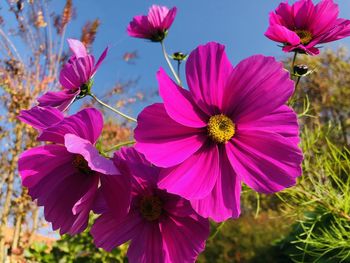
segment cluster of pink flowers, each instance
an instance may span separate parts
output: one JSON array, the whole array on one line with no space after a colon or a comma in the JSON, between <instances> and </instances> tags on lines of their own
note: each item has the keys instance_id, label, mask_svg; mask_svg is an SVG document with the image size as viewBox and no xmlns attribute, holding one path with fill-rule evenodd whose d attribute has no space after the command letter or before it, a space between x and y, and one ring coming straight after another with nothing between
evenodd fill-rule
<instances>
[{"instance_id":1,"label":"cluster of pink flowers","mask_svg":"<svg viewBox=\"0 0 350 263\"><path fill-rule=\"evenodd\" d=\"M270 57L259 55L252 56L233 66L228 59L223 45L213 42L199 46L191 52L186 63L186 77L188 90L172 80L161 67L157 73L160 95L163 101L146 107L138 116L135 131L136 144L131 147L123 147L115 152L113 158L106 157L96 143L103 129L103 117L96 108L87 108L67 117L62 113L76 100L91 94L92 79L107 54L107 48L95 64L94 56L88 53L81 41L69 39L68 43L73 55L61 70L59 80L63 90L56 92L48 92L38 99L39 104L31 109L22 111L18 118L38 130L37 140L44 144L21 153L18 166L23 185L29 189L29 193L44 209L45 218L62 234L68 233L74 235L86 229L91 211L100 215L93 225L91 231L95 244L109 251L130 240L128 256L130 262L194 262L205 247L205 242L209 235L209 219L219 222L239 217L241 188L242 182L259 193L274 193L295 185L297 177L301 175L302 152L298 146L300 139L296 112L286 104L294 91L294 83L281 63ZM318 53L317 44L333 41L350 35L350 20L338 19L338 9L332 0L323 0L315 6L311 0L300 0L293 5L282 3L270 16L270 26L266 33L267 37L284 45L282 50L314 55ZM136 16L126 29L130 36L148 39L154 42L163 42L178 10L153 5L147 16Z\"/></svg>"}]
</instances>

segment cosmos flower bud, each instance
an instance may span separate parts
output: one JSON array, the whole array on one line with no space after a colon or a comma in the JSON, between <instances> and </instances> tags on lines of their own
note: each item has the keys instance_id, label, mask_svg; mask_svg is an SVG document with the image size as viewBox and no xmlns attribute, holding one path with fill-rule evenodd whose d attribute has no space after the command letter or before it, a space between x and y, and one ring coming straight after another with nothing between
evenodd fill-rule
<instances>
[{"instance_id":1,"label":"cosmos flower bud","mask_svg":"<svg viewBox=\"0 0 350 263\"><path fill-rule=\"evenodd\" d=\"M295 65L293 69L294 74L301 76L302 76L308 73L308 66L304 64L299 64L301 65Z\"/></svg>"},{"instance_id":2,"label":"cosmos flower bud","mask_svg":"<svg viewBox=\"0 0 350 263\"><path fill-rule=\"evenodd\" d=\"M183 61L187 59L188 55L181 52L174 52L171 56L172 59L178 61Z\"/></svg>"}]
</instances>

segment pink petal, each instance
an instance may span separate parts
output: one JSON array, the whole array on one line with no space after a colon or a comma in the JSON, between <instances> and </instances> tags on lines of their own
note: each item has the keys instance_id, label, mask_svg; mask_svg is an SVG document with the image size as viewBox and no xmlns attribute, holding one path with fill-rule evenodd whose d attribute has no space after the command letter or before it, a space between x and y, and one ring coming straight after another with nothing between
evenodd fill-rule
<instances>
[{"instance_id":1,"label":"pink petal","mask_svg":"<svg viewBox=\"0 0 350 263\"><path fill-rule=\"evenodd\" d=\"M225 149L221 149L220 160L220 173L218 177L214 188L209 195L202 199L196 200L191 200L192 206L197 213L202 216L206 218L210 218L217 222L222 222L230 218L238 218L240 214L240 203L241 183L236 173L233 169L228 159Z\"/></svg>"},{"instance_id":2,"label":"pink petal","mask_svg":"<svg viewBox=\"0 0 350 263\"><path fill-rule=\"evenodd\" d=\"M247 130L237 133L232 141L226 145L227 152L232 166L238 174L248 186L259 192L268 193L272 193L280 191L288 187L295 185L296 177L301 176L301 164L303 157L301 152L296 144L278 134L269 132Z\"/></svg>"},{"instance_id":3,"label":"pink petal","mask_svg":"<svg viewBox=\"0 0 350 263\"><path fill-rule=\"evenodd\" d=\"M98 186L99 182L99 180L98 176L93 176L92 180L89 182L91 183L87 191L74 205L72 209L73 215L77 215L77 217L74 222L69 232L72 235L79 233L84 230L87 226L88 221L90 212L93 208L94 203L97 193Z\"/></svg>"},{"instance_id":4,"label":"pink petal","mask_svg":"<svg viewBox=\"0 0 350 263\"><path fill-rule=\"evenodd\" d=\"M191 96L190 92L183 89L177 85L170 79L162 68L157 72L157 77L159 85L159 91L160 95L163 99L165 108L170 117L175 121L183 125L190 127L198 128L205 127L207 122L208 117L199 109L197 107Z\"/></svg>"},{"instance_id":5,"label":"pink petal","mask_svg":"<svg viewBox=\"0 0 350 263\"><path fill-rule=\"evenodd\" d=\"M108 175L120 175L120 172L114 164L112 160L106 158L100 155L99 151L92 145L90 141L81 138L73 134L65 134L64 136L65 144L67 151L73 153L82 155L87 162L90 168L91 169L97 172Z\"/></svg>"},{"instance_id":6,"label":"pink petal","mask_svg":"<svg viewBox=\"0 0 350 263\"><path fill-rule=\"evenodd\" d=\"M285 105L283 105L272 113L254 121L240 124L237 129L240 133L244 133L246 129L247 130L252 130L258 132L259 130L268 132L277 133L283 136L283 137L287 137L293 141L297 144L299 143L299 129L297 117L296 113L292 109Z\"/></svg>"},{"instance_id":7,"label":"pink petal","mask_svg":"<svg viewBox=\"0 0 350 263\"><path fill-rule=\"evenodd\" d=\"M163 209L168 213L173 216L180 217L185 217L193 215L194 211L189 201L176 195L175 195L167 193L166 194L163 198L167 201L163 204Z\"/></svg>"},{"instance_id":8,"label":"pink petal","mask_svg":"<svg viewBox=\"0 0 350 263\"><path fill-rule=\"evenodd\" d=\"M110 213L104 213L95 221L92 227L90 232L93 237L95 245L108 251L112 251L116 247L141 234L141 231L143 226L141 217L135 214L136 213L131 213L122 220L118 220Z\"/></svg>"},{"instance_id":9,"label":"pink petal","mask_svg":"<svg viewBox=\"0 0 350 263\"><path fill-rule=\"evenodd\" d=\"M23 122L30 125L39 131L54 125L61 121L64 117L62 113L62 112L55 108L51 107L44 107L36 106L28 110L21 110L20 113L17 118Z\"/></svg>"},{"instance_id":10,"label":"pink petal","mask_svg":"<svg viewBox=\"0 0 350 263\"><path fill-rule=\"evenodd\" d=\"M159 225L155 223L144 223L142 229L138 233L132 240L129 247L127 254L128 259L130 263L164 263L162 262L171 263L165 259L166 255L165 254L162 238L162 236L160 232Z\"/></svg>"},{"instance_id":11,"label":"pink petal","mask_svg":"<svg viewBox=\"0 0 350 263\"><path fill-rule=\"evenodd\" d=\"M291 29L295 28L293 11L291 6L286 2L287 3L280 3L276 10L275 11L275 15L280 19L276 19L276 17L270 14L270 24L271 26L275 24L278 21L277 25L278 24L279 24L288 28Z\"/></svg>"},{"instance_id":12,"label":"pink petal","mask_svg":"<svg viewBox=\"0 0 350 263\"><path fill-rule=\"evenodd\" d=\"M311 22L309 29L312 33L314 36L318 36L330 30L334 25L336 21L339 14L339 10L338 5L331 1L325 0L327 1L322 1L318 3L315 7L314 13L312 18L310 18Z\"/></svg>"},{"instance_id":13,"label":"pink petal","mask_svg":"<svg viewBox=\"0 0 350 263\"><path fill-rule=\"evenodd\" d=\"M131 183L130 176L124 173L119 175L105 175L100 178L101 182L101 186L100 190L106 203L106 205L109 209L110 213L114 215L117 220L121 220L126 216L130 206L131 198Z\"/></svg>"},{"instance_id":14,"label":"pink petal","mask_svg":"<svg viewBox=\"0 0 350 263\"><path fill-rule=\"evenodd\" d=\"M313 22L312 19L314 15L315 7L311 0L305 0L301 1L297 1L292 7L294 16L294 22L297 29L308 29Z\"/></svg>"},{"instance_id":15,"label":"pink petal","mask_svg":"<svg viewBox=\"0 0 350 263\"><path fill-rule=\"evenodd\" d=\"M300 39L298 35L294 32L283 26L277 25L273 25L272 27L271 25L265 33L265 36L274 41L282 43L287 43L291 45L296 45L300 44Z\"/></svg>"},{"instance_id":16,"label":"pink petal","mask_svg":"<svg viewBox=\"0 0 350 263\"><path fill-rule=\"evenodd\" d=\"M166 30L170 28L176 16L177 10L177 9L178 8L174 7L172 8L171 8L164 19L162 23L162 28Z\"/></svg>"},{"instance_id":17,"label":"pink petal","mask_svg":"<svg viewBox=\"0 0 350 263\"><path fill-rule=\"evenodd\" d=\"M94 75L100 66L101 64L105 59L107 55L109 48L107 47L100 56L95 66L94 65L94 69L92 75L93 77Z\"/></svg>"},{"instance_id":18,"label":"pink petal","mask_svg":"<svg viewBox=\"0 0 350 263\"><path fill-rule=\"evenodd\" d=\"M203 147L183 162L177 166L165 169L161 171L158 187L162 189L166 189L169 193L177 194L187 199L200 199L206 197L213 189L219 174L219 156L218 147L215 145L204 145Z\"/></svg>"},{"instance_id":19,"label":"pink petal","mask_svg":"<svg viewBox=\"0 0 350 263\"><path fill-rule=\"evenodd\" d=\"M167 256L167 259L162 262L176 263L191 262L195 262L199 254L204 250L205 246L205 242L209 235L209 221L198 216L193 215L192 217L169 217L166 219L161 221L160 225L163 242L164 246L164 250Z\"/></svg>"},{"instance_id":20,"label":"pink petal","mask_svg":"<svg viewBox=\"0 0 350 263\"><path fill-rule=\"evenodd\" d=\"M61 111L65 111L74 101L74 100L79 93L80 93L80 89L74 90L76 91L70 90L64 89L64 90L57 92L52 92L50 91L45 93L45 94L38 98L39 106L44 107L54 107Z\"/></svg>"},{"instance_id":21,"label":"pink petal","mask_svg":"<svg viewBox=\"0 0 350 263\"><path fill-rule=\"evenodd\" d=\"M101 113L97 109L93 108L86 108L73 115L67 117L58 124L46 129L42 132L38 138L38 140L43 141L50 141L56 143L64 144L64 135L69 133L74 134L82 138L87 140L91 143L94 144L99 137L102 131L103 125L103 118Z\"/></svg>"},{"instance_id":22,"label":"pink petal","mask_svg":"<svg viewBox=\"0 0 350 263\"><path fill-rule=\"evenodd\" d=\"M84 57L88 55L86 48L82 42L78 40L74 39L67 39L69 47L74 54L76 58Z\"/></svg>"},{"instance_id":23,"label":"pink petal","mask_svg":"<svg viewBox=\"0 0 350 263\"><path fill-rule=\"evenodd\" d=\"M73 155L66 151L65 147L58 145L46 145L33 148L22 153L19 158L18 163L18 167L19 173L21 177L23 186L30 188L34 186L40 182L43 178L49 175L54 171L60 170L62 166L66 164L70 164L73 159Z\"/></svg>"},{"instance_id":24,"label":"pink petal","mask_svg":"<svg viewBox=\"0 0 350 263\"><path fill-rule=\"evenodd\" d=\"M162 23L165 18L169 12L169 10L168 8L164 6L152 5L149 10L148 16L148 20L150 24L153 28L157 28L162 29Z\"/></svg>"},{"instance_id":25,"label":"pink petal","mask_svg":"<svg viewBox=\"0 0 350 263\"><path fill-rule=\"evenodd\" d=\"M229 116L232 116L233 121L238 124L258 119L274 111L284 104L292 94L294 89L294 82L290 79L289 74L284 68L282 63L278 62L272 57L265 57L261 55L255 55L240 62L233 71L227 84L228 88L227 89L232 91L226 94L226 100L229 101L227 111Z\"/></svg>"},{"instance_id":26,"label":"pink petal","mask_svg":"<svg viewBox=\"0 0 350 263\"><path fill-rule=\"evenodd\" d=\"M153 30L150 24L149 23L147 16L135 16L131 22L129 24L127 28L127 32L129 36L141 38L151 39L152 38Z\"/></svg>"},{"instance_id":27,"label":"pink petal","mask_svg":"<svg viewBox=\"0 0 350 263\"><path fill-rule=\"evenodd\" d=\"M201 147L207 139L204 128L204 130L184 126L176 122L169 117L165 109L163 104L157 103L145 108L138 117L138 123L135 132L136 145L135 146L136 150L144 154L148 160L157 165L163 167L171 167L184 161Z\"/></svg>"},{"instance_id":28,"label":"pink petal","mask_svg":"<svg viewBox=\"0 0 350 263\"><path fill-rule=\"evenodd\" d=\"M80 88L84 84L86 84L93 75L95 66L94 65L94 57L91 55L87 55L89 56L80 57L72 61L65 64L60 72L59 81L62 86L67 89L73 89Z\"/></svg>"},{"instance_id":29,"label":"pink petal","mask_svg":"<svg viewBox=\"0 0 350 263\"><path fill-rule=\"evenodd\" d=\"M231 91L226 89L226 82L233 69L233 68L226 55L224 46L213 42L211 42L203 46L200 46L193 51L191 53L186 63L186 76L189 87L194 99L200 108L209 115L221 113L220 109L222 108L226 93Z\"/></svg>"}]
</instances>

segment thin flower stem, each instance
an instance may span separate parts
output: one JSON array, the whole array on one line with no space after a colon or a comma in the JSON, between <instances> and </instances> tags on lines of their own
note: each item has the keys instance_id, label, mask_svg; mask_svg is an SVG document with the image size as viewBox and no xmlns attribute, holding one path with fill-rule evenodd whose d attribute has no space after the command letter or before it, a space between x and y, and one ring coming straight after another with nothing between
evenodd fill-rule
<instances>
[{"instance_id":1,"label":"thin flower stem","mask_svg":"<svg viewBox=\"0 0 350 263\"><path fill-rule=\"evenodd\" d=\"M136 122L138 121L134 118L127 115L112 107L102 101L95 96L94 94L90 93L89 95L94 99L100 104L105 107L118 114L128 120L129 121Z\"/></svg>"},{"instance_id":2,"label":"thin flower stem","mask_svg":"<svg viewBox=\"0 0 350 263\"><path fill-rule=\"evenodd\" d=\"M291 72L293 76L294 73L294 68L297 56L298 52L295 51L294 54L291 67Z\"/></svg>"},{"instance_id":3,"label":"thin flower stem","mask_svg":"<svg viewBox=\"0 0 350 263\"><path fill-rule=\"evenodd\" d=\"M135 143L135 141L133 140L129 140L131 141L126 141L118 144L116 145L115 145L109 149L103 152L109 152L114 150L118 150L120 147L130 145Z\"/></svg>"},{"instance_id":4,"label":"thin flower stem","mask_svg":"<svg viewBox=\"0 0 350 263\"><path fill-rule=\"evenodd\" d=\"M169 59L168 55L166 51L165 46L163 41L160 41L164 57L170 69L176 80L178 84L178 85L182 86L181 80L180 79L178 75L175 71L172 64L171 63Z\"/></svg>"}]
</instances>

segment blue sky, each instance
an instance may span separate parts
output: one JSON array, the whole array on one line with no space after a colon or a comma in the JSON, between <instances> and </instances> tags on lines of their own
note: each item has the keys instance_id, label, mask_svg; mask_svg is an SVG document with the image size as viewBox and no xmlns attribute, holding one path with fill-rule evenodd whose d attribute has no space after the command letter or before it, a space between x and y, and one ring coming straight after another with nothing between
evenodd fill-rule
<instances>
[{"instance_id":1,"label":"blue sky","mask_svg":"<svg viewBox=\"0 0 350 263\"><path fill-rule=\"evenodd\" d=\"M77 0L73 2L77 10L77 18L71 24L67 32L67 37L80 38L80 29L86 20L100 18L101 24L93 49L95 55L99 55L106 45L110 45L111 49L106 60L95 77L95 92L98 93L110 87L119 80L141 77L137 88L147 94L156 89L157 85L155 77L156 72L160 66L167 68L158 43L151 43L144 40L128 37L126 27L133 16L147 13L149 7L153 4L165 5L169 7L177 6L178 10L177 16L166 41L166 45L169 53L177 51L189 52L198 45L212 41L216 41L226 45L228 56L234 64L245 58L254 54L261 54L275 56L278 60L286 56L275 43L269 40L263 35L267 28L269 12L275 9L281 1L277 0L251 0L247 1L231 0L214 1L210 0L174 1L148 1L130 0L126 1L98 0ZM135 65L130 65L121 59L124 52L138 50L139 58ZM337 0L340 10L340 17L350 18L350 0ZM51 8L57 12L62 9L65 1L52 1ZM326 46L335 47L342 45L350 46L349 38ZM141 106L134 108L134 116L141 108Z\"/></svg>"}]
</instances>

